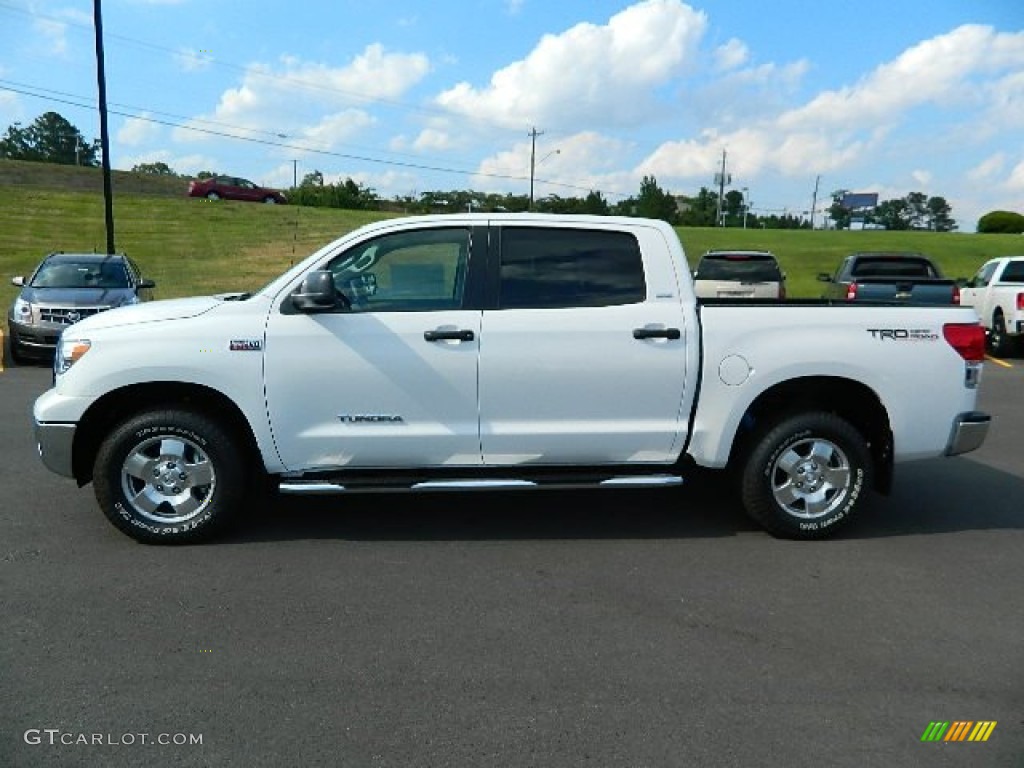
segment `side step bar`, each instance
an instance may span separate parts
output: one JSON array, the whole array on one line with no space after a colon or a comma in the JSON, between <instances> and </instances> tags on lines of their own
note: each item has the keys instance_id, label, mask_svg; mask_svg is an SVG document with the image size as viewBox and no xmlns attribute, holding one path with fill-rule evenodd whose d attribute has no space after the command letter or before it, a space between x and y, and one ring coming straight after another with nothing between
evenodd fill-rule
<instances>
[{"instance_id":1,"label":"side step bar","mask_svg":"<svg viewBox=\"0 0 1024 768\"><path fill-rule=\"evenodd\" d=\"M679 475L626 475L601 478L589 481L583 479L576 481L562 479L550 482L542 482L520 479L453 479L420 481L409 484L396 483L391 485L384 483L346 485L340 482L288 480L281 483L279 489L281 493L292 495L324 495L342 493L378 491L388 492L405 491L502 490L543 489L580 489L602 487L654 487L677 486L685 482Z\"/></svg>"}]
</instances>

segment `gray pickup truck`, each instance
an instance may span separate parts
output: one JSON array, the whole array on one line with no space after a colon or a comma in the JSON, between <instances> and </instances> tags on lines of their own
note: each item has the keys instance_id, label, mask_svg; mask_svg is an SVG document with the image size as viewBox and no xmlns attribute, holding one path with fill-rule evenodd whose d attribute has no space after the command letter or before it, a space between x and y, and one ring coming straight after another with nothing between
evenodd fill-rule
<instances>
[{"instance_id":1,"label":"gray pickup truck","mask_svg":"<svg viewBox=\"0 0 1024 768\"><path fill-rule=\"evenodd\" d=\"M867 301L957 305L960 299L959 288L956 281L944 277L933 261L923 254L910 252L857 252L846 257L833 275L819 273L818 280L827 284L823 298L862 302Z\"/></svg>"}]
</instances>

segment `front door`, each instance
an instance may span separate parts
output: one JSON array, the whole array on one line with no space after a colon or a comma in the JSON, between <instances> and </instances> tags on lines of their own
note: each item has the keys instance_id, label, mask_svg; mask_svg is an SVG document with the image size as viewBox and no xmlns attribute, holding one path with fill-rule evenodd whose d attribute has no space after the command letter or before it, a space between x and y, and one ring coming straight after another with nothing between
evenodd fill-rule
<instances>
[{"instance_id":1,"label":"front door","mask_svg":"<svg viewBox=\"0 0 1024 768\"><path fill-rule=\"evenodd\" d=\"M281 459L289 470L328 470L341 468L471 466L481 464L477 407L477 378L481 312L468 308L466 285L472 247L471 229L464 227L434 227L379 236L346 249L323 266L332 272L336 289L346 296L352 307L327 313L305 314L294 311L286 297L268 319L265 354L266 392L270 422Z\"/></svg>"}]
</instances>

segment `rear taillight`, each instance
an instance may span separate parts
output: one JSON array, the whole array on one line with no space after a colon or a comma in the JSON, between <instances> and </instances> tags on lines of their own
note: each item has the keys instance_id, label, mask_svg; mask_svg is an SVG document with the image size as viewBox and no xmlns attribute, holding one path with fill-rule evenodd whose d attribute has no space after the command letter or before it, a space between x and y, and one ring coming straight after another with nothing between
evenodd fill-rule
<instances>
[{"instance_id":1,"label":"rear taillight","mask_svg":"<svg viewBox=\"0 0 1024 768\"><path fill-rule=\"evenodd\" d=\"M961 300L960 286L954 284L952 291L952 303L955 305L959 305Z\"/></svg>"},{"instance_id":2,"label":"rear taillight","mask_svg":"<svg viewBox=\"0 0 1024 768\"><path fill-rule=\"evenodd\" d=\"M850 283L847 288L846 296L846 300L850 301L855 299L857 294L857 283Z\"/></svg>"},{"instance_id":3,"label":"rear taillight","mask_svg":"<svg viewBox=\"0 0 1024 768\"><path fill-rule=\"evenodd\" d=\"M983 327L977 323L964 324L958 323L948 323L943 325L943 335L945 339L966 362L983 362L985 354L985 333Z\"/></svg>"},{"instance_id":4,"label":"rear taillight","mask_svg":"<svg viewBox=\"0 0 1024 768\"><path fill-rule=\"evenodd\" d=\"M1016 307L1018 311L1024 311L1024 293L1018 293L1016 297Z\"/></svg>"},{"instance_id":5,"label":"rear taillight","mask_svg":"<svg viewBox=\"0 0 1024 768\"><path fill-rule=\"evenodd\" d=\"M786 297L786 289L784 285L780 285L779 294L779 299L783 301Z\"/></svg>"}]
</instances>

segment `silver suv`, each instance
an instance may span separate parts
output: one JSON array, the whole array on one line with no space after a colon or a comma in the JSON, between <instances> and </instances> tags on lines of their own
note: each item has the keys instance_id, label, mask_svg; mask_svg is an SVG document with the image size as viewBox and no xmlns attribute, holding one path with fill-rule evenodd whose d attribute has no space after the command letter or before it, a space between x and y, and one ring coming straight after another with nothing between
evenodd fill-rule
<instances>
[{"instance_id":1,"label":"silver suv","mask_svg":"<svg viewBox=\"0 0 1024 768\"><path fill-rule=\"evenodd\" d=\"M749 299L785 299L785 277L775 256L767 251L733 250L710 250L703 255L694 271L695 291L698 298Z\"/></svg>"},{"instance_id":2,"label":"silver suv","mask_svg":"<svg viewBox=\"0 0 1024 768\"><path fill-rule=\"evenodd\" d=\"M27 362L29 358L48 359L52 357L60 333L68 326L98 312L151 299L155 282L143 278L137 265L124 255L76 254L54 253L44 259L29 278L12 277L12 284L22 289L8 313L11 359L18 363Z\"/></svg>"}]
</instances>

